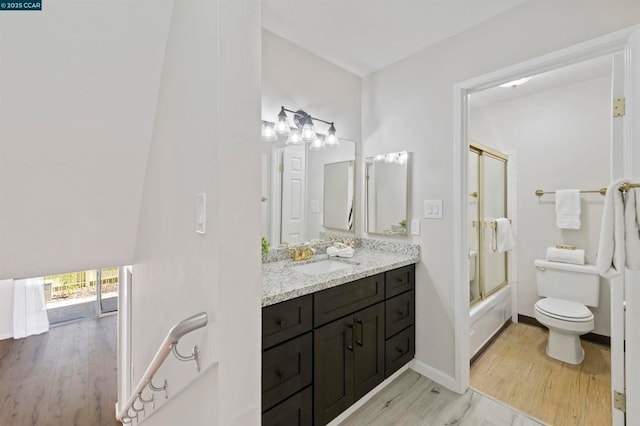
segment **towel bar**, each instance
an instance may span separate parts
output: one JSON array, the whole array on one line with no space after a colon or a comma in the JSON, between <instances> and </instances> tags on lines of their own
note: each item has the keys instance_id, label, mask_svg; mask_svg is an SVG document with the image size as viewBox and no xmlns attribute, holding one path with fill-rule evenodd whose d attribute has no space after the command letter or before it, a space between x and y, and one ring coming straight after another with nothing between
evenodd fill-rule
<instances>
[{"instance_id":1,"label":"towel bar","mask_svg":"<svg viewBox=\"0 0 640 426\"><path fill-rule=\"evenodd\" d=\"M583 193L599 193L604 196L606 193L606 187L604 187L597 190L581 190L578 192ZM542 189L538 189L534 192L536 196L540 197L545 194L555 194L556 191L543 191ZM623 184L622 183L621 188Z\"/></svg>"}]
</instances>

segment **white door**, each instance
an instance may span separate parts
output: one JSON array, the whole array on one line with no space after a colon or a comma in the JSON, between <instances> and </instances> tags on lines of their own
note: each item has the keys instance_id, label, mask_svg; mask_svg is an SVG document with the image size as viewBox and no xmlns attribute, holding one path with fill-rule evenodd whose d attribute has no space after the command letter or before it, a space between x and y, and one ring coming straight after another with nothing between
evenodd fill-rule
<instances>
[{"instance_id":1,"label":"white door","mask_svg":"<svg viewBox=\"0 0 640 426\"><path fill-rule=\"evenodd\" d=\"M612 280L612 319L611 353L612 375L612 402L616 403L613 393L620 392L626 394L626 417L624 411L613 408L613 426L632 425L640 424L640 354L640 271L632 271L626 270L624 276ZM631 177L635 182L640 181L640 110L640 47L640 29L637 29L629 40L626 50L623 54L616 55L614 59L613 90L613 98L625 97L626 115L614 119L612 128L613 138L623 140L622 148L613 152L614 160L617 155L623 162L622 173L614 171L612 178ZM633 120L631 115L632 111L636 112Z\"/></svg>"},{"instance_id":2,"label":"white door","mask_svg":"<svg viewBox=\"0 0 640 426\"><path fill-rule=\"evenodd\" d=\"M612 407L615 407L614 393L619 392L624 393L625 387L625 369L624 336L625 323L624 302L625 297L624 284L624 277L618 277L610 280L611 300L611 383L612 391L611 395ZM613 118L612 125L611 180L618 180L625 175L623 145L624 136L623 119ZM613 62L612 87L612 98L624 97L624 65L625 61L623 53L614 55ZM612 426L625 426L625 414L622 410L612 409Z\"/></svg>"},{"instance_id":3,"label":"white door","mask_svg":"<svg viewBox=\"0 0 640 426\"><path fill-rule=\"evenodd\" d=\"M300 243L304 241L305 217L305 188L306 184L305 180L306 158L304 145L293 145L284 148L282 174L282 213L281 242L292 244Z\"/></svg>"}]
</instances>

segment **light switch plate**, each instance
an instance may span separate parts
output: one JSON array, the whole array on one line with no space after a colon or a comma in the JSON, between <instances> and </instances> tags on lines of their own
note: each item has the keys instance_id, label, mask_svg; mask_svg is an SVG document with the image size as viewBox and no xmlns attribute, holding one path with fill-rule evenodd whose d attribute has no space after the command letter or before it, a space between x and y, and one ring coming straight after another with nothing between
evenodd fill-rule
<instances>
[{"instance_id":1,"label":"light switch plate","mask_svg":"<svg viewBox=\"0 0 640 426\"><path fill-rule=\"evenodd\" d=\"M206 234L206 193L197 193L196 196L195 221L195 229L196 233L201 234Z\"/></svg>"},{"instance_id":2,"label":"light switch plate","mask_svg":"<svg viewBox=\"0 0 640 426\"><path fill-rule=\"evenodd\" d=\"M319 200L310 200L310 211L313 213L319 213L320 211L320 205Z\"/></svg>"},{"instance_id":3,"label":"light switch plate","mask_svg":"<svg viewBox=\"0 0 640 426\"><path fill-rule=\"evenodd\" d=\"M411 235L420 235L420 220L418 219L412 219L411 222L411 227L410 231Z\"/></svg>"},{"instance_id":4,"label":"light switch plate","mask_svg":"<svg viewBox=\"0 0 640 426\"><path fill-rule=\"evenodd\" d=\"M424 200L424 218L435 219L443 219L443 200Z\"/></svg>"}]
</instances>

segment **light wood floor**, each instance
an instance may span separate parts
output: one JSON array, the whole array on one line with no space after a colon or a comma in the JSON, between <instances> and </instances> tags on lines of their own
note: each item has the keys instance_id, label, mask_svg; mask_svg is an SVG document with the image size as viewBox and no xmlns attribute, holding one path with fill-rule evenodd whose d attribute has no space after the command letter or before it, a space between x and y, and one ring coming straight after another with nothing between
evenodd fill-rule
<instances>
[{"instance_id":1,"label":"light wood floor","mask_svg":"<svg viewBox=\"0 0 640 426\"><path fill-rule=\"evenodd\" d=\"M573 365L549 358L546 354L547 331L538 327L514 322L503 333L471 369L471 383L472 387L552 425L565 426L579 425L584 426L592 425L599 426L611 424L610 383L610 351L608 347L584 341L585 359L581 365Z\"/></svg>"},{"instance_id":2,"label":"light wood floor","mask_svg":"<svg viewBox=\"0 0 640 426\"><path fill-rule=\"evenodd\" d=\"M18 340L10 339L0 341L0 426L109 426L120 425L115 419L114 406L116 399L116 315L99 319L90 319L54 328L47 333Z\"/></svg>"},{"instance_id":3,"label":"light wood floor","mask_svg":"<svg viewBox=\"0 0 640 426\"><path fill-rule=\"evenodd\" d=\"M470 389L463 395L456 394L411 370L407 370L340 425L344 426L443 426L447 425L468 426L540 426L541 424L496 401Z\"/></svg>"}]
</instances>

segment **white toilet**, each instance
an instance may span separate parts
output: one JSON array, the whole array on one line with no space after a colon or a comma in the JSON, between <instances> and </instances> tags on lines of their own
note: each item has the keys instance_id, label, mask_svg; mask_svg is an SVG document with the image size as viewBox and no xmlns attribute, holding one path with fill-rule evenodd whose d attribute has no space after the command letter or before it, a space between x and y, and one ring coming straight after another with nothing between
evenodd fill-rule
<instances>
[{"instance_id":1,"label":"white toilet","mask_svg":"<svg viewBox=\"0 0 640 426\"><path fill-rule=\"evenodd\" d=\"M580 343L580 336L594 330L594 316L587 306L597 307L599 302L599 276L595 265L578 265L540 260L535 260L538 295L544 298L535 303L535 317L540 323L549 328L549 336L546 351L548 356L572 364L581 364L584 358L584 351Z\"/></svg>"}]
</instances>

